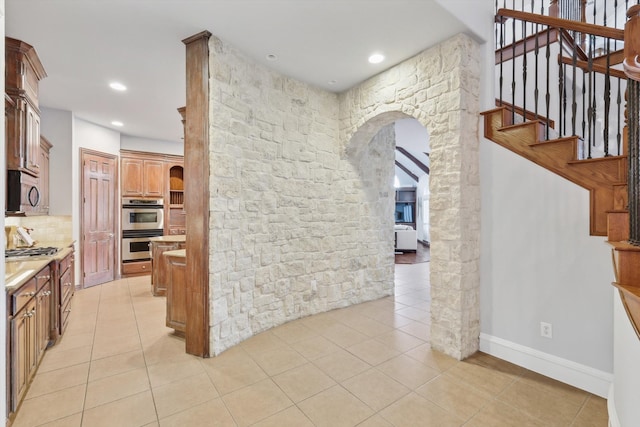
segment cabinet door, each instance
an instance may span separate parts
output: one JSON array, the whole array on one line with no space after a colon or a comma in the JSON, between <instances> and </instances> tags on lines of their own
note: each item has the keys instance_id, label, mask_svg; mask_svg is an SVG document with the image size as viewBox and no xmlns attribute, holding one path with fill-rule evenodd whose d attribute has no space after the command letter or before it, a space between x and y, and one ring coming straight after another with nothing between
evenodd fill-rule
<instances>
[{"instance_id":1,"label":"cabinet door","mask_svg":"<svg viewBox=\"0 0 640 427\"><path fill-rule=\"evenodd\" d=\"M164 166L164 162L156 160L144 160L144 196L155 197L164 197L165 193Z\"/></svg>"},{"instance_id":2,"label":"cabinet door","mask_svg":"<svg viewBox=\"0 0 640 427\"><path fill-rule=\"evenodd\" d=\"M36 329L36 359L39 360L42 356L50 341L51 307L52 303L51 292L51 284L50 281L44 286L43 286L36 296L36 307L35 311Z\"/></svg>"},{"instance_id":3,"label":"cabinet door","mask_svg":"<svg viewBox=\"0 0 640 427\"><path fill-rule=\"evenodd\" d=\"M154 296L162 296L166 294L168 276L167 265L168 265L167 260L163 255L164 252L177 249L179 248L179 242L151 242L152 270L152 275L151 279L152 287L152 292Z\"/></svg>"},{"instance_id":4,"label":"cabinet door","mask_svg":"<svg viewBox=\"0 0 640 427\"><path fill-rule=\"evenodd\" d=\"M35 325L34 316L36 308L36 302L33 298L24 308L15 315L11 321L11 349L10 353L11 373L11 396L10 405L11 413L15 411L25 392L31 375L36 366L35 335Z\"/></svg>"},{"instance_id":5,"label":"cabinet door","mask_svg":"<svg viewBox=\"0 0 640 427\"><path fill-rule=\"evenodd\" d=\"M168 272L167 283L166 316L166 326L174 329L178 332L186 332L187 304L186 279L186 272L185 257L167 257Z\"/></svg>"},{"instance_id":6,"label":"cabinet door","mask_svg":"<svg viewBox=\"0 0 640 427\"><path fill-rule=\"evenodd\" d=\"M122 196L144 196L143 185L143 160L139 159L126 158L122 158L121 162L122 182Z\"/></svg>"},{"instance_id":7,"label":"cabinet door","mask_svg":"<svg viewBox=\"0 0 640 427\"><path fill-rule=\"evenodd\" d=\"M49 209L49 200L50 188L49 184L50 180L50 144L41 137L40 154L40 160L39 164L40 168L39 181L39 189L41 194L39 207L38 211L44 215L48 215Z\"/></svg>"},{"instance_id":8,"label":"cabinet door","mask_svg":"<svg viewBox=\"0 0 640 427\"><path fill-rule=\"evenodd\" d=\"M25 110L26 114L26 126L25 149L26 152L25 167L34 174L38 175L40 171L39 165L40 157L40 118L38 113L27 101Z\"/></svg>"}]
</instances>

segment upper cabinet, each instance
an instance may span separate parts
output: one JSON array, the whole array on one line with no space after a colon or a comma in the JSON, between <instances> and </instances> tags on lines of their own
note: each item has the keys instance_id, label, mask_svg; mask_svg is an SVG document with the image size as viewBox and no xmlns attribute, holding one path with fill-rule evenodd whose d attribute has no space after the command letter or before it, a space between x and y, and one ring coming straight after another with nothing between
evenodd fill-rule
<instances>
[{"instance_id":1,"label":"upper cabinet","mask_svg":"<svg viewBox=\"0 0 640 427\"><path fill-rule=\"evenodd\" d=\"M147 156L137 153L126 153L121 151L122 197L165 197L165 187L164 160L155 158L151 155Z\"/></svg>"},{"instance_id":2,"label":"upper cabinet","mask_svg":"<svg viewBox=\"0 0 640 427\"><path fill-rule=\"evenodd\" d=\"M11 99L12 103L5 102L6 130L6 161L8 170L17 170L36 176L40 175L40 114L38 96L40 80L46 77L46 73L33 47L23 41L5 37L5 94Z\"/></svg>"}]
</instances>

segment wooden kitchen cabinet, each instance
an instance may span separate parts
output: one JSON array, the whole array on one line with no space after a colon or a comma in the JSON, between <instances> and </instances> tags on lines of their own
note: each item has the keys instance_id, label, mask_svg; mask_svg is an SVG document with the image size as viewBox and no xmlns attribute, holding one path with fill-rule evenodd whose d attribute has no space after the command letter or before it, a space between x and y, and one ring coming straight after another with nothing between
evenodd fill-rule
<instances>
[{"instance_id":1,"label":"wooden kitchen cabinet","mask_svg":"<svg viewBox=\"0 0 640 427\"><path fill-rule=\"evenodd\" d=\"M160 198L165 196L164 162L165 161L151 158L138 157L132 157L121 155L122 187L122 197L158 197Z\"/></svg>"},{"instance_id":2,"label":"wooden kitchen cabinet","mask_svg":"<svg viewBox=\"0 0 640 427\"><path fill-rule=\"evenodd\" d=\"M165 213L167 220L165 226L165 234L172 235L186 235L186 214L184 208L184 162L182 157L176 158L168 159L165 165L165 174L169 180L169 186L168 190L169 198Z\"/></svg>"},{"instance_id":3,"label":"wooden kitchen cabinet","mask_svg":"<svg viewBox=\"0 0 640 427\"><path fill-rule=\"evenodd\" d=\"M39 180L40 202L38 205L37 211L41 214L48 215L49 211L50 195L50 150L53 146L42 134L40 137L40 160L39 164L40 168Z\"/></svg>"},{"instance_id":4,"label":"wooden kitchen cabinet","mask_svg":"<svg viewBox=\"0 0 640 427\"><path fill-rule=\"evenodd\" d=\"M184 334L186 330L187 308L186 275L186 251L183 249L164 252L163 256L166 260L167 268L167 287L166 310L166 326L174 329L179 334Z\"/></svg>"},{"instance_id":5,"label":"wooden kitchen cabinet","mask_svg":"<svg viewBox=\"0 0 640 427\"><path fill-rule=\"evenodd\" d=\"M51 314L56 324L52 328L52 332L58 336L62 335L66 329L71 311L70 307L72 298L75 292L75 269L74 265L75 259L75 255L73 251L56 263L56 297L53 305L55 312Z\"/></svg>"},{"instance_id":6,"label":"wooden kitchen cabinet","mask_svg":"<svg viewBox=\"0 0 640 427\"><path fill-rule=\"evenodd\" d=\"M167 258L162 255L166 252L185 248L185 238L177 237L166 237L152 237L150 240L151 262L151 275L152 295L157 296L166 295L167 285L169 277Z\"/></svg>"},{"instance_id":7,"label":"wooden kitchen cabinet","mask_svg":"<svg viewBox=\"0 0 640 427\"><path fill-rule=\"evenodd\" d=\"M50 342L50 327L52 302L51 297L51 267L46 266L14 292L7 298L9 319L8 353L7 358L9 376L8 412L12 414L16 411L41 360L45 350Z\"/></svg>"},{"instance_id":8,"label":"wooden kitchen cabinet","mask_svg":"<svg viewBox=\"0 0 640 427\"><path fill-rule=\"evenodd\" d=\"M31 372L34 370L36 357L35 346L36 322L34 315L36 307L36 303L35 299L31 299L27 305L21 310L14 314L10 322L11 350L9 355L10 371L10 390L8 398L9 412L15 412L27 389L31 376Z\"/></svg>"},{"instance_id":9,"label":"wooden kitchen cabinet","mask_svg":"<svg viewBox=\"0 0 640 427\"><path fill-rule=\"evenodd\" d=\"M6 115L8 120L7 127L7 170L19 170L37 176L40 172L40 114L38 96L40 80L47 76L33 46L16 39L5 37L5 93L13 100L14 104Z\"/></svg>"}]
</instances>

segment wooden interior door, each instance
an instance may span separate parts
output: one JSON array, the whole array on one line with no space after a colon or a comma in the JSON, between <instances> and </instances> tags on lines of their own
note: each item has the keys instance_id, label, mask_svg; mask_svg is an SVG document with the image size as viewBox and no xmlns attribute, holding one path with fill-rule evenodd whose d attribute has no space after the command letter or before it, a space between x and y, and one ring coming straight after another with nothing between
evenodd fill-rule
<instances>
[{"instance_id":1,"label":"wooden interior door","mask_svg":"<svg viewBox=\"0 0 640 427\"><path fill-rule=\"evenodd\" d=\"M87 287L115 280L116 264L116 212L117 156L81 149L82 177L81 201L82 207L81 232L82 286Z\"/></svg>"}]
</instances>

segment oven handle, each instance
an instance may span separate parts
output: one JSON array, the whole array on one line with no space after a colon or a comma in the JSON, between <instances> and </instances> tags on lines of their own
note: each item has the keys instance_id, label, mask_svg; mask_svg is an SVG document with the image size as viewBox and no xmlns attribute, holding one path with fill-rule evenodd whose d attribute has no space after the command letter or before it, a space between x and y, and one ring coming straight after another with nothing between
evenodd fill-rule
<instances>
[{"instance_id":1,"label":"oven handle","mask_svg":"<svg viewBox=\"0 0 640 427\"><path fill-rule=\"evenodd\" d=\"M135 210L144 209L163 209L165 205L139 205L123 204L122 207L124 209L137 209Z\"/></svg>"}]
</instances>

